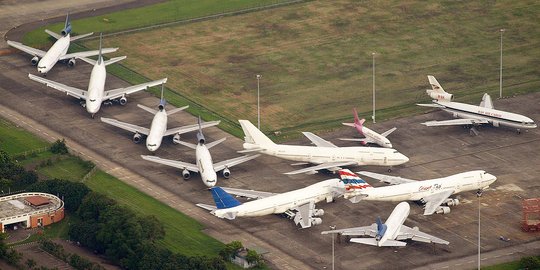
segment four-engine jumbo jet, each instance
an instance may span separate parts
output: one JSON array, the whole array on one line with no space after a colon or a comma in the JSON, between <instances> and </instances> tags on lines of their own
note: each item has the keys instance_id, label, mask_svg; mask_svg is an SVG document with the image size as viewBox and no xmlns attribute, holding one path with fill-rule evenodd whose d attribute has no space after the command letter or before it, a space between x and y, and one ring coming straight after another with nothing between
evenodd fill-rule
<instances>
[{"instance_id":1,"label":"four-engine jumbo jet","mask_svg":"<svg viewBox=\"0 0 540 270\"><path fill-rule=\"evenodd\" d=\"M365 119L359 119L357 112L355 108L353 108L354 123L342 123L343 125L348 126L354 127L358 131L360 135L364 136L366 137L362 139L350 138L340 138L340 140L349 141L357 141L364 145L371 143L377 144L383 147L388 148L392 148L392 145L390 141L387 136L396 130L396 127L386 131L384 133L380 134L364 126Z\"/></svg>"},{"instance_id":2,"label":"four-engine jumbo jet","mask_svg":"<svg viewBox=\"0 0 540 270\"><path fill-rule=\"evenodd\" d=\"M74 66L77 58L93 56L103 53L108 53L115 52L119 48L105 48L100 51L96 50L90 51L71 53L67 54L71 42L94 34L92 33L71 37L70 34L72 29L68 14L66 17L65 26L60 35L46 29L45 32L57 40L50 49L46 52L39 49L33 48L14 41L7 41L8 45L27 53L33 56L31 62L33 65L37 65L37 69L40 74L46 75L58 61L67 61L69 66Z\"/></svg>"},{"instance_id":3,"label":"four-engine jumbo jet","mask_svg":"<svg viewBox=\"0 0 540 270\"><path fill-rule=\"evenodd\" d=\"M242 153L249 152L257 152L289 160L318 164L314 166L286 173L286 174L315 173L319 170L326 169L335 171L341 169L340 166L352 166L367 165L390 166L400 165L409 161L407 157L396 150L376 147L339 147L309 132L302 133L317 146L306 146L282 145L276 144L267 137L250 122L247 120L239 120L245 135L245 142L242 147L246 150L238 151Z\"/></svg>"},{"instance_id":4,"label":"four-engine jumbo jet","mask_svg":"<svg viewBox=\"0 0 540 270\"><path fill-rule=\"evenodd\" d=\"M479 106L456 102L452 101L454 95L445 92L434 76L428 75L428 79L432 87L432 90L426 90L427 94L434 99L432 104L416 104L420 106L439 108L451 114L456 118L462 118L458 119L441 121L429 121L421 124L428 126L444 126L453 125L472 126L471 131L476 134L478 133L474 127L483 124L490 124L495 127L504 126L517 129L518 133L523 129L529 129L538 127L533 120L525 116L509 112L494 109L493 103L489 95L485 93Z\"/></svg>"},{"instance_id":5,"label":"four-engine jumbo jet","mask_svg":"<svg viewBox=\"0 0 540 270\"><path fill-rule=\"evenodd\" d=\"M217 181L217 176L216 172L222 171L223 177L228 178L230 177L230 168L236 165L243 163L260 156L260 154L252 155L247 155L219 162L214 164L212 158L208 149L212 148L225 140L226 138L221 139L205 145L205 138L202 132L203 124L199 116L198 130L200 131L197 134L198 144L196 145L180 141L176 142L196 150L196 164L193 164L180 161L165 159L153 156L141 155L143 159L173 167L183 170L182 173L184 179L189 179L190 175L190 171L200 173L203 183L208 187L214 187Z\"/></svg>"},{"instance_id":6,"label":"four-engine jumbo jet","mask_svg":"<svg viewBox=\"0 0 540 270\"><path fill-rule=\"evenodd\" d=\"M369 236L374 238L351 238L350 242L358 243L376 246L380 247L385 246L405 246L406 242L398 241L409 239L426 243L449 244L449 242L423 232L419 231L418 227L411 228L403 224L407 218L410 212L410 205L406 202L400 202L394 209L384 224L382 222L380 218L377 218L375 223L370 226L358 227L320 232L323 234L338 233L342 235L353 236Z\"/></svg>"},{"instance_id":7,"label":"four-engine jumbo jet","mask_svg":"<svg viewBox=\"0 0 540 270\"><path fill-rule=\"evenodd\" d=\"M331 202L336 198L341 197L346 190L353 190L359 188L358 184L351 180L346 184L340 179L335 178L327 180L299 189L280 194L260 191L215 187L211 188L212 195L216 206L204 204L197 204L197 206L208 210L217 217L232 220L238 217L251 217L262 216L272 214L284 214L293 219L296 225L300 225L302 229L323 223L320 216L324 215L324 209L315 209L315 204L322 201ZM247 202L241 203L230 194L234 195L257 199Z\"/></svg>"},{"instance_id":8,"label":"four-engine jumbo jet","mask_svg":"<svg viewBox=\"0 0 540 270\"><path fill-rule=\"evenodd\" d=\"M123 88L105 91L106 71L106 66L126 58L125 56L115 58L105 61L102 56L101 41L101 35L100 38L100 47L98 51L98 57L97 61L90 59L82 58L84 61L94 65L90 77L88 90L84 90L69 86L33 75L29 74L29 78L37 82L44 84L49 87L53 88L66 93L68 95L84 100L81 104L93 118L100 108L104 101L109 101L118 100L121 105L125 105L127 101L126 95L141 91L153 86L166 83L167 78L162 79Z\"/></svg>"},{"instance_id":9,"label":"four-engine jumbo jet","mask_svg":"<svg viewBox=\"0 0 540 270\"><path fill-rule=\"evenodd\" d=\"M424 209L424 215L441 214L446 214L450 212L450 206L459 205L459 200L448 198L452 195L460 192L476 190L481 191L488 188L490 184L496 181L496 177L482 170L478 170L461 173L441 178L421 181L363 171L358 173L393 185L392 186L380 187L374 188L355 174L348 170L341 170L340 175L343 180L348 179L352 179L359 182L365 183L356 190L351 190L343 196L352 202L357 203L362 200L381 201L419 201L425 204Z\"/></svg>"},{"instance_id":10,"label":"four-engine jumbo jet","mask_svg":"<svg viewBox=\"0 0 540 270\"><path fill-rule=\"evenodd\" d=\"M160 102L158 106L158 111L140 104L137 104L138 107L150 113L155 114L150 126L150 129L132 124L119 121L114 119L101 117L101 121L134 133L133 138L133 143L140 143L143 135L147 136L146 141L146 146L149 151L154 152L160 147L163 137L173 135L173 143L177 144L180 143L180 135L186 133L200 129L198 124L189 125L177 128L167 129L167 124L168 116L188 108L189 106L180 107L167 112L165 109L166 101L163 96L163 84L162 89ZM221 121L213 121L207 122L201 124L202 128L218 125Z\"/></svg>"}]
</instances>

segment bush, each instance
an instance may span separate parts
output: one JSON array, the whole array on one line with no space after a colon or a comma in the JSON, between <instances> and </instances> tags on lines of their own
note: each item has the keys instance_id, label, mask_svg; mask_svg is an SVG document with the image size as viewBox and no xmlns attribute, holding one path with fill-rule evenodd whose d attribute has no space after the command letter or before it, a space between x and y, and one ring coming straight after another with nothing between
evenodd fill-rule
<instances>
[{"instance_id":1,"label":"bush","mask_svg":"<svg viewBox=\"0 0 540 270\"><path fill-rule=\"evenodd\" d=\"M65 143L65 139L61 139L63 140L58 140L53 143L50 148L50 151L55 154L66 154L68 153L68 149Z\"/></svg>"},{"instance_id":2,"label":"bush","mask_svg":"<svg viewBox=\"0 0 540 270\"><path fill-rule=\"evenodd\" d=\"M525 257L520 260L520 265L522 268L527 270L540 269L540 257L534 256L528 256L530 257Z\"/></svg>"}]
</instances>

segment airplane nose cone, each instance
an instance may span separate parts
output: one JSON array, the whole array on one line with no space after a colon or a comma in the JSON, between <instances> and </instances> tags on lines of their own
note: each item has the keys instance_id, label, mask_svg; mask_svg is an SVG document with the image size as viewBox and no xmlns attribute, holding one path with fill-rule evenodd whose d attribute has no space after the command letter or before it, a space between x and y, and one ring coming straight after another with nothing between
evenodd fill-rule
<instances>
[{"instance_id":1,"label":"airplane nose cone","mask_svg":"<svg viewBox=\"0 0 540 270\"><path fill-rule=\"evenodd\" d=\"M214 180L215 181L208 180L210 181L206 181L205 184L208 185L206 186L210 188L215 186L216 185L216 181Z\"/></svg>"},{"instance_id":2,"label":"airplane nose cone","mask_svg":"<svg viewBox=\"0 0 540 270\"><path fill-rule=\"evenodd\" d=\"M155 146L151 146L147 145L147 149L152 152L156 151L157 149L157 147Z\"/></svg>"}]
</instances>

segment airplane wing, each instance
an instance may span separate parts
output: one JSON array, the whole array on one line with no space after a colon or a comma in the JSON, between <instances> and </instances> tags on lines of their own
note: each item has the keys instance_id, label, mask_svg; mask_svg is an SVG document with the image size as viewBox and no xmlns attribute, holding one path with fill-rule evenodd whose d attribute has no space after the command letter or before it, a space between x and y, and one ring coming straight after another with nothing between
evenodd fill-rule
<instances>
[{"instance_id":1,"label":"airplane wing","mask_svg":"<svg viewBox=\"0 0 540 270\"><path fill-rule=\"evenodd\" d=\"M173 167L180 169L186 169L193 172L199 172L199 171L198 167L194 164L184 162L180 161L165 159L154 156L145 155L141 155L141 159L142 158L146 160L165 165Z\"/></svg>"},{"instance_id":2,"label":"airplane wing","mask_svg":"<svg viewBox=\"0 0 540 270\"><path fill-rule=\"evenodd\" d=\"M168 78L164 78L164 79L157 80L149 82L131 86L124 88L120 88L112 90L106 91L104 96L105 98L110 100L122 97L123 95L127 95L133 93L143 90L148 89L146 88L166 83L167 79Z\"/></svg>"},{"instance_id":3,"label":"airplane wing","mask_svg":"<svg viewBox=\"0 0 540 270\"><path fill-rule=\"evenodd\" d=\"M459 125L473 125L482 124L486 124L490 123L486 120L474 119L451 119L453 120L435 121L430 121L422 123L421 124L428 126L440 126Z\"/></svg>"},{"instance_id":4,"label":"airplane wing","mask_svg":"<svg viewBox=\"0 0 540 270\"><path fill-rule=\"evenodd\" d=\"M64 92L68 95L81 99L86 99L87 93L87 92L88 91L69 86L56 82L37 76L30 74L28 76L30 79L43 84L54 89Z\"/></svg>"},{"instance_id":5,"label":"airplane wing","mask_svg":"<svg viewBox=\"0 0 540 270\"><path fill-rule=\"evenodd\" d=\"M330 142L321 138L318 136L310 132L302 132L308 139L312 141L312 143L319 147L330 147L337 148L337 146Z\"/></svg>"},{"instance_id":6,"label":"airplane wing","mask_svg":"<svg viewBox=\"0 0 540 270\"><path fill-rule=\"evenodd\" d=\"M9 41L8 39L7 43L8 45L18 49L31 55L40 57L41 59L46 53L46 52L41 50L24 45L21 43L13 41Z\"/></svg>"},{"instance_id":7,"label":"airplane wing","mask_svg":"<svg viewBox=\"0 0 540 270\"><path fill-rule=\"evenodd\" d=\"M432 243L443 244L447 245L450 243L447 241L439 238L420 231L419 231L418 227L411 228L407 226L403 225L401 225L401 226L395 240L401 240L412 239L410 240L428 243Z\"/></svg>"},{"instance_id":8,"label":"airplane wing","mask_svg":"<svg viewBox=\"0 0 540 270\"><path fill-rule=\"evenodd\" d=\"M494 106L491 98L489 94L485 93L482 98L482 100L479 106L482 107L492 109L494 109Z\"/></svg>"},{"instance_id":9,"label":"airplane wing","mask_svg":"<svg viewBox=\"0 0 540 270\"><path fill-rule=\"evenodd\" d=\"M345 161L341 162L331 162L323 163L318 165L305 168L285 173L285 174L289 175L305 173L311 173L324 169L330 169L332 168L337 169L342 166L356 165L358 163L355 161Z\"/></svg>"},{"instance_id":10,"label":"airplane wing","mask_svg":"<svg viewBox=\"0 0 540 270\"><path fill-rule=\"evenodd\" d=\"M365 171L361 171L356 173L367 176L371 178L376 179L380 181L388 184L395 185L412 182L416 182L417 180L410 179L399 177L386 175Z\"/></svg>"},{"instance_id":11,"label":"airplane wing","mask_svg":"<svg viewBox=\"0 0 540 270\"><path fill-rule=\"evenodd\" d=\"M325 234L336 233L343 235L356 236L368 236L375 237L377 233L377 226L374 222L372 225L368 226L357 227L344 229L333 230L325 231L321 232L321 234Z\"/></svg>"},{"instance_id":12,"label":"airplane wing","mask_svg":"<svg viewBox=\"0 0 540 270\"><path fill-rule=\"evenodd\" d=\"M239 157L219 162L215 164L214 165L214 169L216 172L222 170L226 168L230 168L234 166L248 161L252 159L256 158L261 155L260 154L257 154L253 155L246 155Z\"/></svg>"},{"instance_id":13,"label":"airplane wing","mask_svg":"<svg viewBox=\"0 0 540 270\"><path fill-rule=\"evenodd\" d=\"M300 224L301 228L307 228L311 227L312 223L312 219L313 213L315 209L315 203L312 201L309 202L298 206L290 210L295 210L296 212L294 217L294 221L296 225Z\"/></svg>"},{"instance_id":14,"label":"airplane wing","mask_svg":"<svg viewBox=\"0 0 540 270\"><path fill-rule=\"evenodd\" d=\"M192 124L194 125L189 125L181 127L170 129L167 130L164 134L164 136L167 136L175 134L182 134L197 130L199 129L199 125L197 124ZM217 125L220 123L220 120L216 121L212 121L206 122L201 123L201 128L205 128Z\"/></svg>"},{"instance_id":15,"label":"airplane wing","mask_svg":"<svg viewBox=\"0 0 540 270\"><path fill-rule=\"evenodd\" d=\"M101 121L106 123L123 129L134 133L140 133L146 135L150 134L149 133L149 129L135 125L119 121L114 119L101 117Z\"/></svg>"},{"instance_id":16,"label":"airplane wing","mask_svg":"<svg viewBox=\"0 0 540 270\"><path fill-rule=\"evenodd\" d=\"M374 143L374 141L367 138L339 138L339 140L346 141L351 141L360 142L364 144L370 143Z\"/></svg>"},{"instance_id":17,"label":"airplane wing","mask_svg":"<svg viewBox=\"0 0 540 270\"><path fill-rule=\"evenodd\" d=\"M444 191L427 196L421 199L425 202L424 216L425 215L432 215L442 203L452 195L454 191L452 190L447 190L449 191Z\"/></svg>"},{"instance_id":18,"label":"airplane wing","mask_svg":"<svg viewBox=\"0 0 540 270\"><path fill-rule=\"evenodd\" d=\"M433 104L417 104L415 105L425 107L440 108L444 108L444 106L437 104L431 103Z\"/></svg>"},{"instance_id":19,"label":"airplane wing","mask_svg":"<svg viewBox=\"0 0 540 270\"><path fill-rule=\"evenodd\" d=\"M73 58L78 58L94 56L99 55L99 50L93 50L89 51L86 51L71 53L65 55L60 57L59 60L65 60ZM103 48L102 51L103 54L107 53L111 53L116 51L119 49L117 48Z\"/></svg>"},{"instance_id":20,"label":"airplane wing","mask_svg":"<svg viewBox=\"0 0 540 270\"><path fill-rule=\"evenodd\" d=\"M397 129L396 127L395 127L391 129L386 131L380 135L384 136L382 137L386 137Z\"/></svg>"},{"instance_id":21,"label":"airplane wing","mask_svg":"<svg viewBox=\"0 0 540 270\"><path fill-rule=\"evenodd\" d=\"M232 188L228 188L222 187L223 190L232 195L249 198L254 199L260 199L272 196L277 195L277 193L265 192L252 190L248 190Z\"/></svg>"}]
</instances>

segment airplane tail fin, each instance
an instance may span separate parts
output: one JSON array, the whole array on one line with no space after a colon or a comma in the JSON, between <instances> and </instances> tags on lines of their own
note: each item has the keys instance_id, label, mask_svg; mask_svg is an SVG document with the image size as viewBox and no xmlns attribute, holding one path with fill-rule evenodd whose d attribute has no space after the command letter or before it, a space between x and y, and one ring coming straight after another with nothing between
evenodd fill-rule
<instances>
[{"instance_id":1,"label":"airplane tail fin","mask_svg":"<svg viewBox=\"0 0 540 270\"><path fill-rule=\"evenodd\" d=\"M62 36L66 36L67 34L71 33L72 28L71 25L69 18L69 12L66 17L65 24L65 25L61 32Z\"/></svg>"},{"instance_id":2,"label":"airplane tail fin","mask_svg":"<svg viewBox=\"0 0 540 270\"><path fill-rule=\"evenodd\" d=\"M97 63L100 64L103 62L102 51L102 33L100 33L99 44L99 52L98 56Z\"/></svg>"},{"instance_id":3,"label":"airplane tail fin","mask_svg":"<svg viewBox=\"0 0 540 270\"><path fill-rule=\"evenodd\" d=\"M216 186L211 188L211 192L215 203L218 210L219 209L224 209L231 208L242 204L232 196L222 189L221 187Z\"/></svg>"},{"instance_id":4,"label":"airplane tail fin","mask_svg":"<svg viewBox=\"0 0 540 270\"><path fill-rule=\"evenodd\" d=\"M434 76L430 75L428 75L428 79L433 91L439 93L446 93L445 91L439 83Z\"/></svg>"},{"instance_id":5,"label":"airplane tail fin","mask_svg":"<svg viewBox=\"0 0 540 270\"><path fill-rule=\"evenodd\" d=\"M246 120L239 120L240 123L242 128L245 135L244 139L246 143L258 145L274 145L275 143L271 140L252 124L250 121Z\"/></svg>"},{"instance_id":6,"label":"airplane tail fin","mask_svg":"<svg viewBox=\"0 0 540 270\"><path fill-rule=\"evenodd\" d=\"M200 115L198 118L198 123L199 129L197 135L197 139L199 144L204 144L205 142L205 138L202 131L202 127L201 125L202 123Z\"/></svg>"},{"instance_id":7,"label":"airplane tail fin","mask_svg":"<svg viewBox=\"0 0 540 270\"><path fill-rule=\"evenodd\" d=\"M365 121L365 119L359 119L358 114L356 108L353 108L354 122L357 125L362 126Z\"/></svg>"},{"instance_id":8,"label":"airplane tail fin","mask_svg":"<svg viewBox=\"0 0 540 270\"><path fill-rule=\"evenodd\" d=\"M161 91L161 95L160 102L158 106L158 109L161 111L165 108L166 104L166 100L164 98L164 84L162 84Z\"/></svg>"},{"instance_id":9,"label":"airplane tail fin","mask_svg":"<svg viewBox=\"0 0 540 270\"><path fill-rule=\"evenodd\" d=\"M430 97L439 101L452 101L453 99L453 95L446 92L439 83L434 76L430 75L428 75L428 79L430 84L432 88L432 90L426 90L426 92Z\"/></svg>"},{"instance_id":10,"label":"airplane tail fin","mask_svg":"<svg viewBox=\"0 0 540 270\"><path fill-rule=\"evenodd\" d=\"M339 173L341 180L344 183L346 191L351 192L358 191L363 189L372 188L372 186L364 180L348 169L340 169Z\"/></svg>"}]
</instances>

